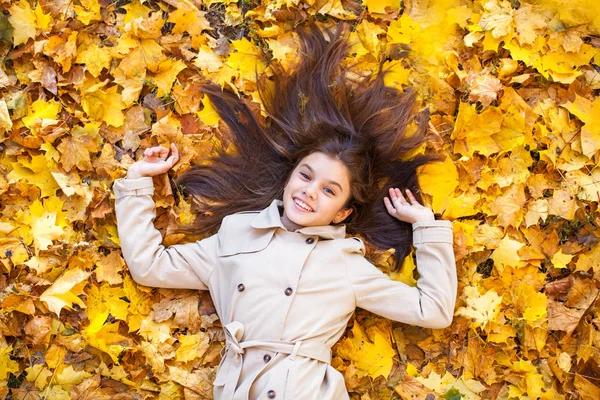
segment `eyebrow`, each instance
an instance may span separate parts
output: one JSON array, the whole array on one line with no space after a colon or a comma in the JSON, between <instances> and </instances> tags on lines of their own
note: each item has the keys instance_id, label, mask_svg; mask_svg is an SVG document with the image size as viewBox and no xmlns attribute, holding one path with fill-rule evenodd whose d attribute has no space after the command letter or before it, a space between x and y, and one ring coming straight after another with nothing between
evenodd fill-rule
<instances>
[{"instance_id":1,"label":"eyebrow","mask_svg":"<svg viewBox=\"0 0 600 400\"><path fill-rule=\"evenodd\" d=\"M343 189L341 185L337 182L332 180L328 180L327 183L334 185L339 187L340 191L343 191ZM300 167L306 167L310 172L314 174L314 170L307 164L301 164Z\"/></svg>"}]
</instances>

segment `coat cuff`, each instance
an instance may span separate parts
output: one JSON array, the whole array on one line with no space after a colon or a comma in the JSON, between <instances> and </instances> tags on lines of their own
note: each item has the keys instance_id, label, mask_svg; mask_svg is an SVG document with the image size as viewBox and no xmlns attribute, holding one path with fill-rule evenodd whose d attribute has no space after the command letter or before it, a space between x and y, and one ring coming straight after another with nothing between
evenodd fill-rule
<instances>
[{"instance_id":1,"label":"coat cuff","mask_svg":"<svg viewBox=\"0 0 600 400\"><path fill-rule=\"evenodd\" d=\"M120 178L114 181L113 188L115 199L117 199L128 196L153 195L154 193L154 186L152 177L143 177L134 179Z\"/></svg>"},{"instance_id":2,"label":"coat cuff","mask_svg":"<svg viewBox=\"0 0 600 400\"><path fill-rule=\"evenodd\" d=\"M412 223L413 233L413 244L430 243L434 242L453 243L452 225L451 221L445 220L434 220L436 221L418 222Z\"/></svg>"}]
</instances>

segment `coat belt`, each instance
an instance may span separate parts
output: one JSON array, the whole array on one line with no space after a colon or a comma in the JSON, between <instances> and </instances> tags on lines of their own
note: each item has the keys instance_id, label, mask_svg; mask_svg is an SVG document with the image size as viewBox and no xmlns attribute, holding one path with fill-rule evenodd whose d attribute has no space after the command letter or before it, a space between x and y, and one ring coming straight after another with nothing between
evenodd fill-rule
<instances>
[{"instance_id":1,"label":"coat belt","mask_svg":"<svg viewBox=\"0 0 600 400\"><path fill-rule=\"evenodd\" d=\"M225 351L225 355L219 371L219 375L215 381L215 385L224 384L222 399L233 399L235 390L238 384L242 369L244 351L248 348L258 348L274 352L288 354L291 361L297 356L311 358L326 363L330 363L331 359L331 347L311 340L303 341L259 340L241 341L244 333L244 325L238 321L233 321L223 327L226 335Z\"/></svg>"}]
</instances>

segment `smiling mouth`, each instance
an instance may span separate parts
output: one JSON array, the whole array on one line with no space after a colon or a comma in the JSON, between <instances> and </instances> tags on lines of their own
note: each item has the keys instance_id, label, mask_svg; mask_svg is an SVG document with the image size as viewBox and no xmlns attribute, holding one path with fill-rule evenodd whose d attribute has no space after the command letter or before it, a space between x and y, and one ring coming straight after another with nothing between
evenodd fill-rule
<instances>
[{"instance_id":1,"label":"smiling mouth","mask_svg":"<svg viewBox=\"0 0 600 400\"><path fill-rule=\"evenodd\" d=\"M296 198L293 198L294 203L299 207L304 210L309 212L313 212L314 210L307 204L300 200Z\"/></svg>"}]
</instances>

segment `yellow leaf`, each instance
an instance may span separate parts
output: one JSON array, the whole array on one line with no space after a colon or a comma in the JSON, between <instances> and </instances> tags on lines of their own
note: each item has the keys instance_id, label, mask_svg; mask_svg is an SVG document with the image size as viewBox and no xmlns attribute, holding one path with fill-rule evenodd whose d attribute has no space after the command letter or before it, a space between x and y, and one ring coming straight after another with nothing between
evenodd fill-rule
<instances>
[{"instance_id":1,"label":"yellow leaf","mask_svg":"<svg viewBox=\"0 0 600 400\"><path fill-rule=\"evenodd\" d=\"M115 285L123 282L122 276L118 273L125 269L125 263L122 257L116 252L112 251L108 256L101 256L100 260L98 261L96 269L94 270L96 278L99 282L105 281L112 285Z\"/></svg>"},{"instance_id":2,"label":"yellow leaf","mask_svg":"<svg viewBox=\"0 0 600 400\"><path fill-rule=\"evenodd\" d=\"M139 334L147 340L154 342L163 343L171 338L170 332L171 322L167 321L159 323L154 321L151 315L142 319L139 331Z\"/></svg>"},{"instance_id":3,"label":"yellow leaf","mask_svg":"<svg viewBox=\"0 0 600 400\"><path fill-rule=\"evenodd\" d=\"M508 2L503 2L499 5L497 0L492 0L485 3L484 6L487 12L482 15L479 22L479 26L486 31L491 31L494 38L501 38L513 32L513 21L514 11Z\"/></svg>"},{"instance_id":4,"label":"yellow leaf","mask_svg":"<svg viewBox=\"0 0 600 400\"><path fill-rule=\"evenodd\" d=\"M140 3L140 0L135 0L130 3L121 7L127 11L123 16L123 21L126 25L134 19L141 18L146 18L152 10L144 5Z\"/></svg>"},{"instance_id":5,"label":"yellow leaf","mask_svg":"<svg viewBox=\"0 0 600 400\"><path fill-rule=\"evenodd\" d=\"M515 302L515 305L521 310L526 321L531 326L540 326L546 320L547 310L547 298L545 294L538 291L529 283L523 283L517 288L518 297Z\"/></svg>"},{"instance_id":6,"label":"yellow leaf","mask_svg":"<svg viewBox=\"0 0 600 400\"><path fill-rule=\"evenodd\" d=\"M41 6L41 2L38 2L38 3L34 11L34 13L36 17L36 23L37 27L41 29L43 31L47 31L49 27L50 28L53 21L51 15L47 14L44 13Z\"/></svg>"},{"instance_id":7,"label":"yellow leaf","mask_svg":"<svg viewBox=\"0 0 600 400\"><path fill-rule=\"evenodd\" d=\"M338 348L338 355L343 358L353 361L358 371L358 376L369 376L376 379L380 375L386 378L390 375L393 362L392 358L396 353L389 342L390 332L383 332L377 327L371 331L372 333L369 338L363 328L355 321L354 326L352 329L353 337L344 339Z\"/></svg>"},{"instance_id":8,"label":"yellow leaf","mask_svg":"<svg viewBox=\"0 0 600 400\"><path fill-rule=\"evenodd\" d=\"M23 43L26 43L29 38L36 38L36 16L28 2L24 0L20 0L18 3L14 3L9 9L10 15L8 19L13 28L13 45L17 46Z\"/></svg>"},{"instance_id":9,"label":"yellow leaf","mask_svg":"<svg viewBox=\"0 0 600 400\"><path fill-rule=\"evenodd\" d=\"M495 321L499 313L502 301L502 297L492 290L487 291L484 295L481 295L478 288L474 286L466 286L463 292L463 296L466 303L466 307L457 308L456 315L460 315L470 319L472 328L485 327L488 322Z\"/></svg>"},{"instance_id":10,"label":"yellow leaf","mask_svg":"<svg viewBox=\"0 0 600 400\"><path fill-rule=\"evenodd\" d=\"M206 45L202 45L199 50L197 57L194 62L194 65L200 69L209 72L216 72L222 67L223 63L220 57L212 50Z\"/></svg>"},{"instance_id":11,"label":"yellow leaf","mask_svg":"<svg viewBox=\"0 0 600 400\"><path fill-rule=\"evenodd\" d=\"M421 376L416 376L416 380L422 383L426 387L438 393L443 393L444 391L443 386L442 377L434 371L430 371L428 378L424 378Z\"/></svg>"},{"instance_id":12,"label":"yellow leaf","mask_svg":"<svg viewBox=\"0 0 600 400\"><path fill-rule=\"evenodd\" d=\"M508 344L509 338L513 338L516 336L516 332L512 325L504 324L498 324L494 322L491 322L486 325L487 339L489 342L498 343L503 343Z\"/></svg>"},{"instance_id":13,"label":"yellow leaf","mask_svg":"<svg viewBox=\"0 0 600 400\"><path fill-rule=\"evenodd\" d=\"M510 239L507 234L500 242L497 248L495 249L490 257L494 262L494 266L498 273L502 274L505 267L509 266L515 268L523 266L526 264L518 255L518 251L524 244L518 241Z\"/></svg>"},{"instance_id":14,"label":"yellow leaf","mask_svg":"<svg viewBox=\"0 0 600 400\"><path fill-rule=\"evenodd\" d=\"M573 259L574 255L563 254L562 251L562 247L558 252L554 254L551 261L554 268L568 268L568 266L569 262Z\"/></svg>"},{"instance_id":15,"label":"yellow leaf","mask_svg":"<svg viewBox=\"0 0 600 400\"><path fill-rule=\"evenodd\" d=\"M160 63L157 74L153 77L153 83L158 87L157 93L157 97L162 97L169 93L170 93L172 85L180 71L186 68L186 64L179 60L168 59Z\"/></svg>"},{"instance_id":16,"label":"yellow leaf","mask_svg":"<svg viewBox=\"0 0 600 400\"><path fill-rule=\"evenodd\" d=\"M204 96L203 100L202 98L203 109L196 113L204 123L208 126L217 127L220 120L220 117L217 112L213 107L212 103L208 96Z\"/></svg>"},{"instance_id":17,"label":"yellow leaf","mask_svg":"<svg viewBox=\"0 0 600 400\"><path fill-rule=\"evenodd\" d=\"M502 114L496 107L488 107L481 113L477 113L475 104L460 103L458 115L451 138L455 140L454 147L454 151L470 157L476 152L486 156L502 151L502 149L496 137L501 132Z\"/></svg>"},{"instance_id":18,"label":"yellow leaf","mask_svg":"<svg viewBox=\"0 0 600 400\"><path fill-rule=\"evenodd\" d=\"M95 44L92 44L85 48L79 48L76 63L84 64L92 76L98 77L104 68L109 69L111 64L112 54L109 47L101 47Z\"/></svg>"},{"instance_id":19,"label":"yellow leaf","mask_svg":"<svg viewBox=\"0 0 600 400\"><path fill-rule=\"evenodd\" d=\"M48 162L43 155L34 155L29 161L29 157L22 156L17 158L18 162L11 162L12 169L8 175L10 184L16 182L22 179L37 186L41 191L41 196L44 197L53 196L60 187L50 172Z\"/></svg>"},{"instance_id":20,"label":"yellow leaf","mask_svg":"<svg viewBox=\"0 0 600 400\"><path fill-rule=\"evenodd\" d=\"M94 120L99 121L103 121L114 127L120 127L124 122L124 115L122 111L126 107L122 99L121 95L117 93L117 86L113 86L105 90L95 88L87 91L82 94L81 103L82 107L88 116Z\"/></svg>"},{"instance_id":21,"label":"yellow leaf","mask_svg":"<svg viewBox=\"0 0 600 400\"><path fill-rule=\"evenodd\" d=\"M391 62L387 61L389 62L384 63L383 68L386 72L384 80L385 85L388 86L394 87L400 90L403 90L403 85L408 84L408 80L410 72L410 70L404 68L400 62Z\"/></svg>"},{"instance_id":22,"label":"yellow leaf","mask_svg":"<svg viewBox=\"0 0 600 400\"><path fill-rule=\"evenodd\" d=\"M569 373L571 368L572 364L571 356L565 352L561 352L558 358L558 364L561 369L565 372Z\"/></svg>"},{"instance_id":23,"label":"yellow leaf","mask_svg":"<svg viewBox=\"0 0 600 400\"><path fill-rule=\"evenodd\" d=\"M25 219L31 228L31 232L36 246L36 252L40 250L46 250L52 244L53 240L61 238L63 234L63 228L67 225L62 208L64 202L57 197L53 196L43 200L43 204L39 200L35 200L31 205L29 209L29 216Z\"/></svg>"},{"instance_id":24,"label":"yellow leaf","mask_svg":"<svg viewBox=\"0 0 600 400\"><path fill-rule=\"evenodd\" d=\"M48 40L42 51L46 55L50 57L62 67L63 72L67 72L70 71L72 62L77 54L77 44L76 44L78 33L77 31L71 31L70 29L66 29L57 35L52 35Z\"/></svg>"},{"instance_id":25,"label":"yellow leaf","mask_svg":"<svg viewBox=\"0 0 600 400\"><path fill-rule=\"evenodd\" d=\"M0 133L7 131L11 129L13 125L10 116L7 105L4 99L3 99L1 100L0 101Z\"/></svg>"},{"instance_id":26,"label":"yellow leaf","mask_svg":"<svg viewBox=\"0 0 600 400\"><path fill-rule=\"evenodd\" d=\"M93 322L89 325L98 324L101 326L106 320L108 313L115 319L126 321L128 313L129 303L122 299L126 294L121 287L112 287L106 284L91 286L87 294L87 311L89 318ZM96 317L102 315L101 319Z\"/></svg>"},{"instance_id":27,"label":"yellow leaf","mask_svg":"<svg viewBox=\"0 0 600 400\"><path fill-rule=\"evenodd\" d=\"M420 31L420 25L411 18L407 13L403 13L399 18L392 21L388 28L387 34L389 38L388 41L391 44L410 44L417 36Z\"/></svg>"},{"instance_id":28,"label":"yellow leaf","mask_svg":"<svg viewBox=\"0 0 600 400\"><path fill-rule=\"evenodd\" d=\"M13 349L11 345L7 346L4 342L4 346L0 346L0 379L7 380L10 373L15 373L19 371L19 364L15 361L10 358Z\"/></svg>"},{"instance_id":29,"label":"yellow leaf","mask_svg":"<svg viewBox=\"0 0 600 400\"><path fill-rule=\"evenodd\" d=\"M170 12L168 21L175 24L172 31L174 33L182 33L186 32L191 36L197 36L201 35L203 30L211 28L209 23L204 16L205 13L194 7L189 9L180 8Z\"/></svg>"},{"instance_id":30,"label":"yellow leaf","mask_svg":"<svg viewBox=\"0 0 600 400\"><path fill-rule=\"evenodd\" d=\"M413 377L417 377L419 372L418 371L417 367L415 367L412 363L408 362L407 361L406 369L406 373Z\"/></svg>"},{"instance_id":31,"label":"yellow leaf","mask_svg":"<svg viewBox=\"0 0 600 400\"><path fill-rule=\"evenodd\" d=\"M68 365L60 372L55 375L56 382L60 385L75 385L80 383L86 378L87 378L93 375L84 369L77 371L75 370L72 365Z\"/></svg>"},{"instance_id":32,"label":"yellow leaf","mask_svg":"<svg viewBox=\"0 0 600 400\"><path fill-rule=\"evenodd\" d=\"M76 304L82 308L86 307L85 303L77 296L83 293L83 288L87 283L87 279L91 273L78 269L72 269L67 271L54 282L52 286L42 293L40 300L44 301L50 310L60 316L60 312L63 307L72 308L72 304Z\"/></svg>"},{"instance_id":33,"label":"yellow leaf","mask_svg":"<svg viewBox=\"0 0 600 400\"><path fill-rule=\"evenodd\" d=\"M554 190L551 198L549 202L549 214L553 215L557 215L562 217L568 220L574 219L575 213L578 207L577 202L571 194L569 190Z\"/></svg>"},{"instance_id":34,"label":"yellow leaf","mask_svg":"<svg viewBox=\"0 0 600 400\"><path fill-rule=\"evenodd\" d=\"M177 339L180 343L180 345L176 352L177 361L182 362L187 362L201 357L205 354L209 347L210 342L207 334L200 332L197 334L179 335Z\"/></svg>"},{"instance_id":35,"label":"yellow leaf","mask_svg":"<svg viewBox=\"0 0 600 400\"><path fill-rule=\"evenodd\" d=\"M363 19L356 27L356 31L361 42L365 49L367 49L371 54L377 55L381 47L381 42L378 36L385 33L385 32L382 28L375 24L367 21L367 19Z\"/></svg>"},{"instance_id":36,"label":"yellow leaf","mask_svg":"<svg viewBox=\"0 0 600 400\"><path fill-rule=\"evenodd\" d=\"M266 64L263 57L262 52L258 49L254 43L244 38L240 40L234 41L230 44L235 51L230 53L228 58L225 64L237 72L240 78L252 82L254 82L257 73L259 74L263 73L266 68Z\"/></svg>"},{"instance_id":37,"label":"yellow leaf","mask_svg":"<svg viewBox=\"0 0 600 400\"><path fill-rule=\"evenodd\" d=\"M363 4L369 11L371 13L385 14L386 13L398 9L400 6L400 0L364 0ZM387 7L390 10L386 10Z\"/></svg>"},{"instance_id":38,"label":"yellow leaf","mask_svg":"<svg viewBox=\"0 0 600 400\"><path fill-rule=\"evenodd\" d=\"M583 154L591 158L600 148L600 99L597 99L593 102L585 98L575 94L575 101L561 105L582 121L584 125L581 130L581 142Z\"/></svg>"},{"instance_id":39,"label":"yellow leaf","mask_svg":"<svg viewBox=\"0 0 600 400\"><path fill-rule=\"evenodd\" d=\"M47 379L53 375L52 371L51 371L43 364L36 364L25 369L27 373L26 379L31 382L35 382L35 386L40 390L43 390L48 384Z\"/></svg>"},{"instance_id":40,"label":"yellow leaf","mask_svg":"<svg viewBox=\"0 0 600 400\"><path fill-rule=\"evenodd\" d=\"M99 130L99 124L88 123L84 127L76 126L73 128L70 136L63 137L61 142L57 148L61 154L61 161L65 170L69 172L76 167L80 170L91 170L92 166L90 157L90 153L96 153L100 151L102 137L98 134Z\"/></svg>"},{"instance_id":41,"label":"yellow leaf","mask_svg":"<svg viewBox=\"0 0 600 400\"><path fill-rule=\"evenodd\" d=\"M414 279L413 272L416 267L411 253L405 258L399 271L395 272L391 272L389 275L391 279L402 282L412 287L416 287L416 280Z\"/></svg>"},{"instance_id":42,"label":"yellow leaf","mask_svg":"<svg viewBox=\"0 0 600 400\"><path fill-rule=\"evenodd\" d=\"M38 99L30 105L28 115L22 118L22 122L26 127L30 127L37 123L41 123L41 120L46 119L56 120L59 112L61 111L62 107L60 103L52 99L48 101L42 99Z\"/></svg>"},{"instance_id":43,"label":"yellow leaf","mask_svg":"<svg viewBox=\"0 0 600 400\"><path fill-rule=\"evenodd\" d=\"M435 213L441 213L447 208L449 200L452 196L458 184L458 172L454 163L448 156L442 163L438 162L430 163L418 169L417 173L420 187L422 191L432 196L432 208Z\"/></svg>"},{"instance_id":44,"label":"yellow leaf","mask_svg":"<svg viewBox=\"0 0 600 400\"><path fill-rule=\"evenodd\" d=\"M100 2L93 0L79 0L80 5L74 4L73 8L76 13L76 18L80 21L85 25L88 25L91 21L98 20L102 20Z\"/></svg>"}]
</instances>

